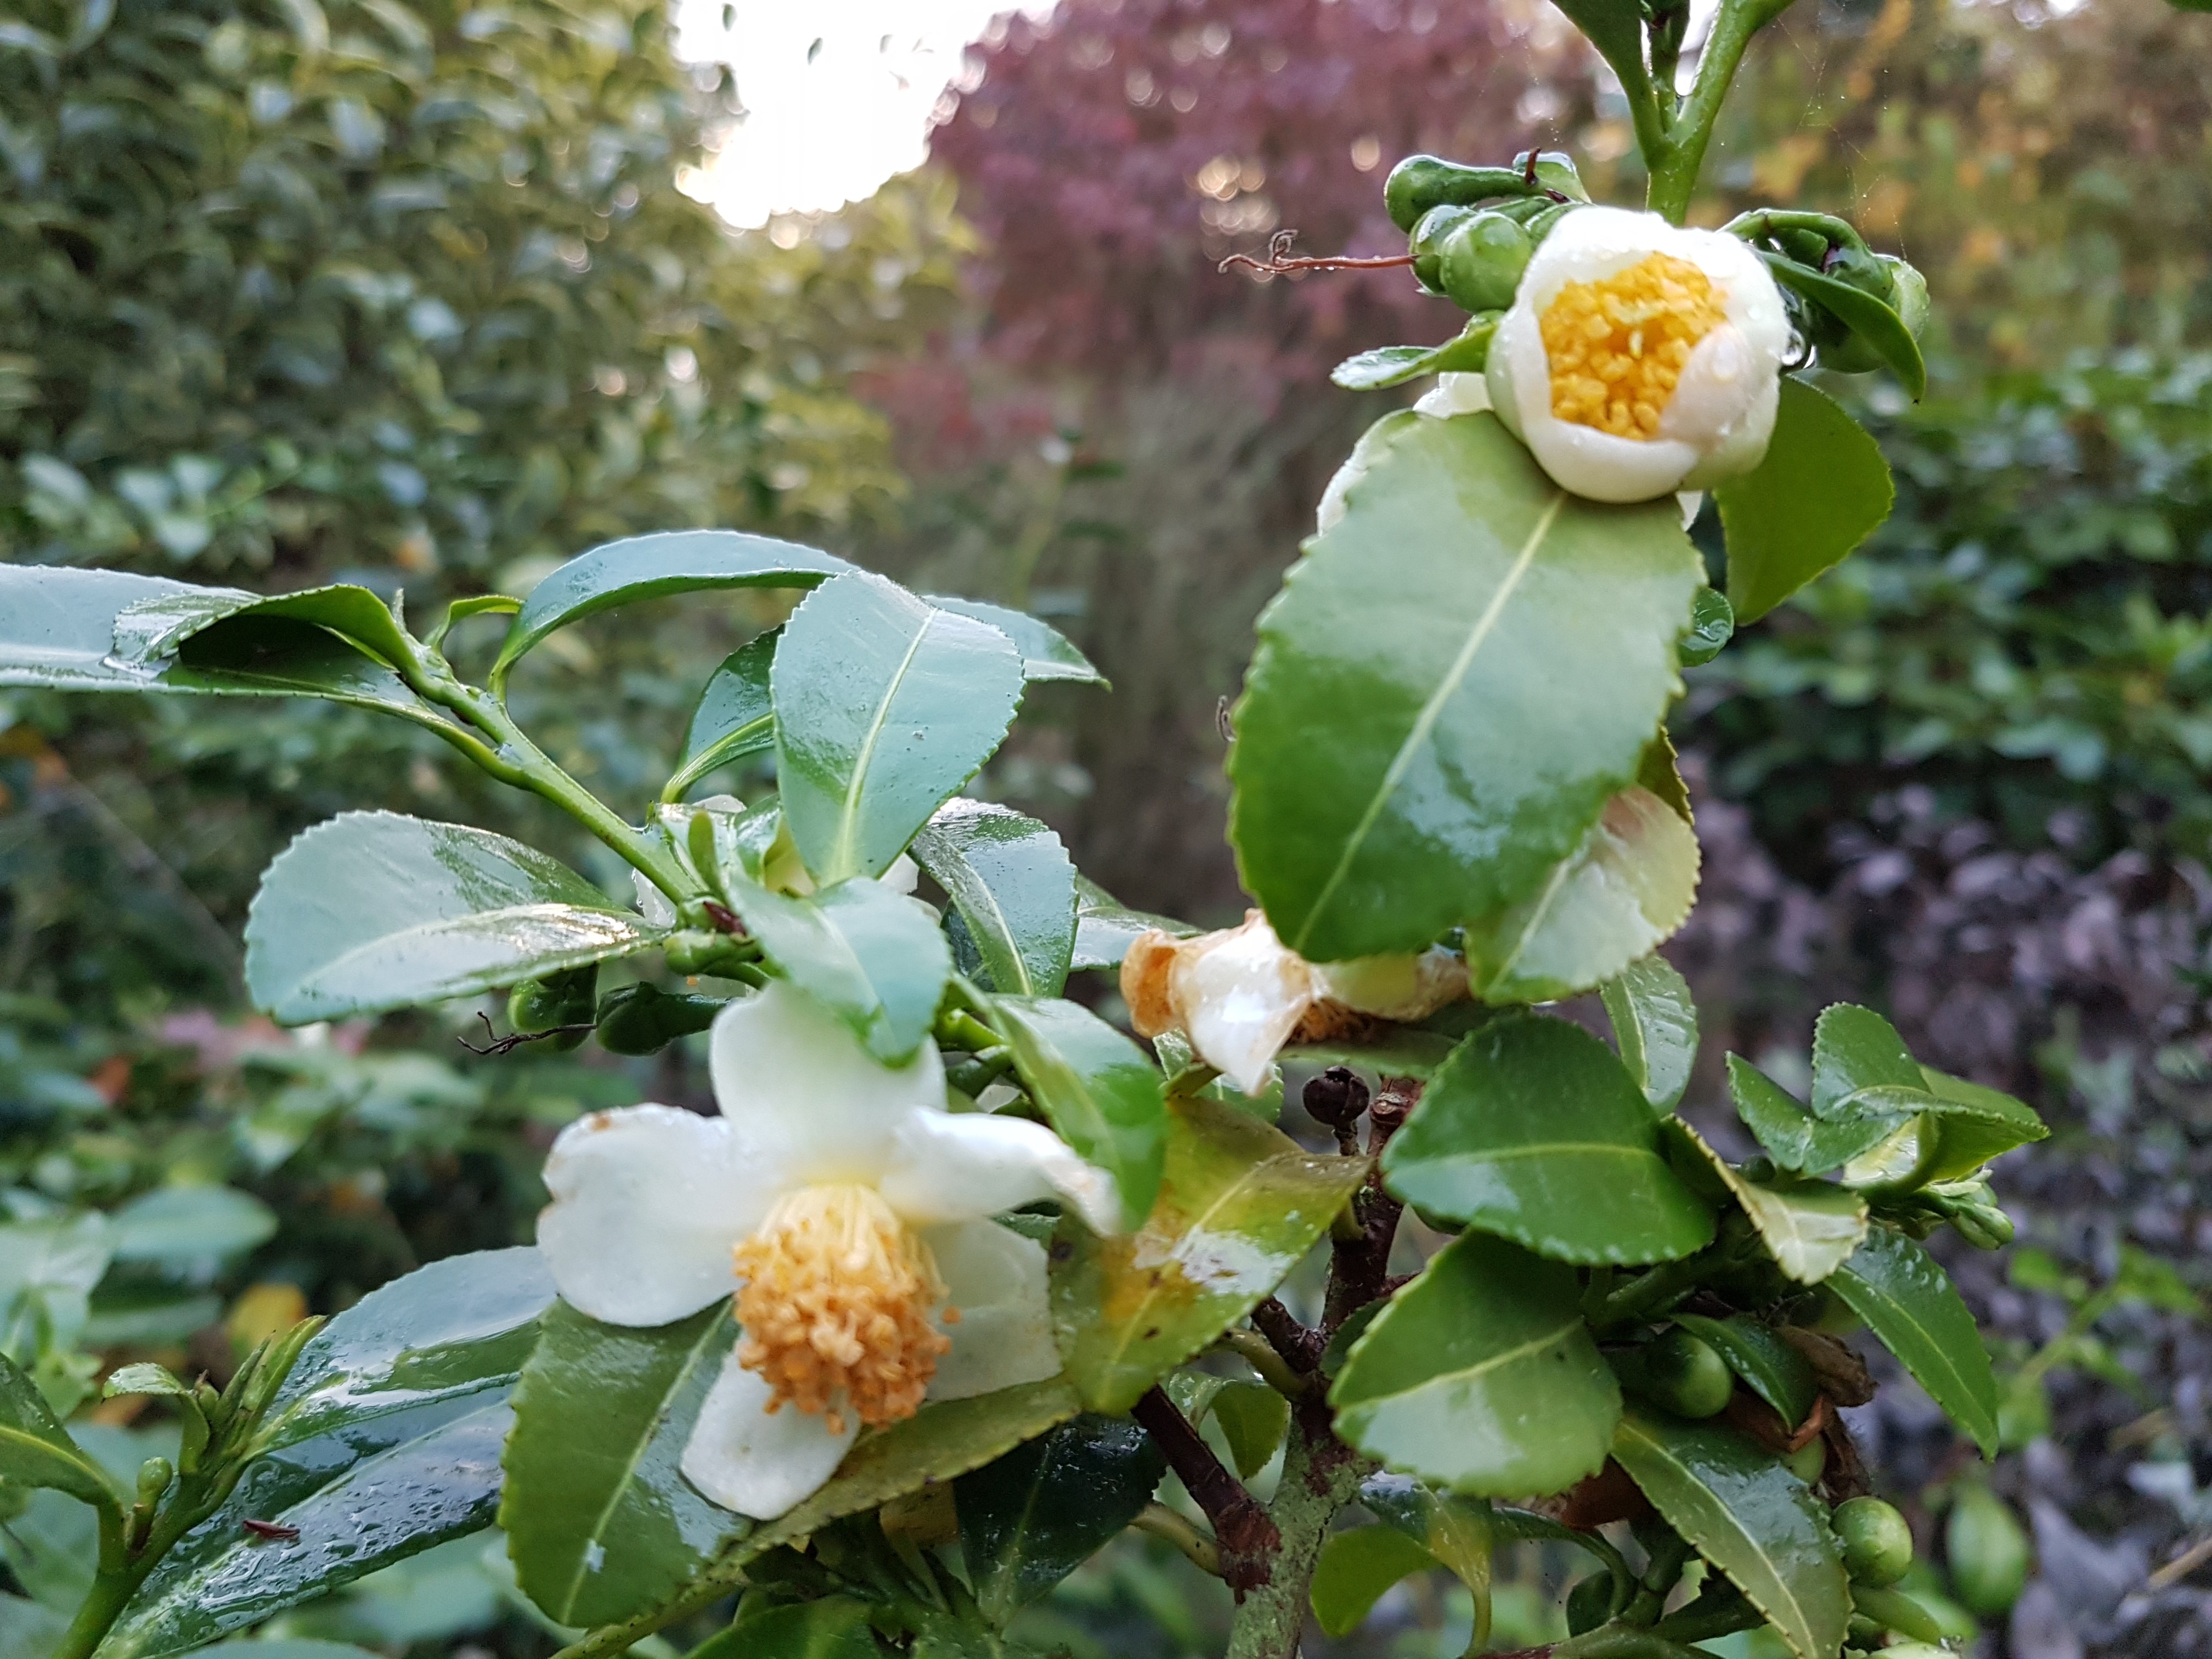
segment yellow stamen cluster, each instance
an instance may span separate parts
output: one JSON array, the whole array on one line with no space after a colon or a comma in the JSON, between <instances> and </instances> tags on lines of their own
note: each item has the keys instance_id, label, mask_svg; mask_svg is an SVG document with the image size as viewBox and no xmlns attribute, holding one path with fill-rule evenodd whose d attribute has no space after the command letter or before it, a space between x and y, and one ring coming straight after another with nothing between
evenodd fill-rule
<instances>
[{"instance_id":1,"label":"yellow stamen cluster","mask_svg":"<svg viewBox=\"0 0 2212 1659\"><path fill-rule=\"evenodd\" d=\"M1645 440L1656 436L1661 416L1695 346L1727 315L1705 273L1684 259L1656 252L1607 278L1565 284L1540 318L1540 331L1550 365L1553 412L1556 417L1626 438Z\"/></svg>"},{"instance_id":2,"label":"yellow stamen cluster","mask_svg":"<svg viewBox=\"0 0 2212 1659\"><path fill-rule=\"evenodd\" d=\"M789 1402L805 1413L826 1416L833 1432L842 1432L847 1411L871 1427L901 1420L917 1411L948 1341L928 1320L945 1293L931 1255L872 1188L851 1183L800 1188L779 1201L757 1231L735 1247L736 1268L744 1283L735 1304L744 1337L738 1350L738 1363L763 1376L774 1389L770 1413ZM957 1322L957 1310L946 1309L944 1322Z\"/></svg>"}]
</instances>

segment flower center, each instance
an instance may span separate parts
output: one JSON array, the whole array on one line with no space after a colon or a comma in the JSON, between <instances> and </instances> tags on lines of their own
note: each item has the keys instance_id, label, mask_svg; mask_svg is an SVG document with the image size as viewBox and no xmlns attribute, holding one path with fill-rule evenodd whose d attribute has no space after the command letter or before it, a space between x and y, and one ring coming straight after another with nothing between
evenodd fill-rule
<instances>
[{"instance_id":1,"label":"flower center","mask_svg":"<svg viewBox=\"0 0 2212 1659\"><path fill-rule=\"evenodd\" d=\"M1555 417L1626 438L1648 440L1657 435L1661 416L1696 344L1725 319L1725 312L1705 273L1692 263L1656 252L1607 278L1565 284L1540 318L1540 331L1550 365L1553 411Z\"/></svg>"},{"instance_id":2,"label":"flower center","mask_svg":"<svg viewBox=\"0 0 2212 1659\"><path fill-rule=\"evenodd\" d=\"M846 1410L871 1427L897 1421L915 1413L949 1341L931 1324L928 1315L946 1294L929 1251L872 1188L854 1183L804 1187L780 1200L757 1232L734 1247L736 1269L744 1282L735 1300L744 1338L738 1350L738 1363L763 1376L774 1389L769 1413L789 1402L803 1412L827 1416L831 1431L842 1433ZM945 1310L945 1322L957 1322L957 1310Z\"/></svg>"}]
</instances>

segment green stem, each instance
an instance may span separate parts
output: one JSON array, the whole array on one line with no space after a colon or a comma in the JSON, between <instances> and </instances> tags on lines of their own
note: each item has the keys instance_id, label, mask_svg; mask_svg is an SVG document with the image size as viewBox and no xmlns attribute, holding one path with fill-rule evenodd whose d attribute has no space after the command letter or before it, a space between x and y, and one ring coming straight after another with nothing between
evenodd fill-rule
<instances>
[{"instance_id":1,"label":"green stem","mask_svg":"<svg viewBox=\"0 0 2212 1659\"><path fill-rule=\"evenodd\" d=\"M1164 1540L1209 1576L1220 1577L1223 1571L1218 1546L1213 1539L1178 1512L1158 1502L1149 1503L1131 1524L1133 1528Z\"/></svg>"},{"instance_id":2,"label":"green stem","mask_svg":"<svg viewBox=\"0 0 2212 1659\"><path fill-rule=\"evenodd\" d=\"M1786 9L1790 0L1723 0L1700 58L1697 77L1688 98L1658 146L1643 145L1650 175L1646 205L1679 225L1686 215L1714 127L1730 85L1753 35Z\"/></svg>"},{"instance_id":3,"label":"green stem","mask_svg":"<svg viewBox=\"0 0 2212 1659\"><path fill-rule=\"evenodd\" d=\"M1215 1347L1241 1358L1274 1390L1293 1401L1310 1393L1311 1378L1295 1372L1263 1336L1254 1331L1230 1330L1216 1339Z\"/></svg>"},{"instance_id":4,"label":"green stem","mask_svg":"<svg viewBox=\"0 0 2212 1659\"><path fill-rule=\"evenodd\" d=\"M1750 240L1770 237L1784 231L1803 230L1820 234L1832 246L1844 246L1863 252L1867 247L1859 233L1845 221L1829 215L1809 211L1762 209L1741 213L1721 228L1726 233Z\"/></svg>"}]
</instances>

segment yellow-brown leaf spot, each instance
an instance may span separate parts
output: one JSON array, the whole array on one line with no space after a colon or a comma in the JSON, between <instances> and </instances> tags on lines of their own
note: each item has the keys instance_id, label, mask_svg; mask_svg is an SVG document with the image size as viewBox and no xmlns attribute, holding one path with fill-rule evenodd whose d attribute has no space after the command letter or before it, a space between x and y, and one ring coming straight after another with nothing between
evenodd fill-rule
<instances>
[{"instance_id":1,"label":"yellow-brown leaf spot","mask_svg":"<svg viewBox=\"0 0 2212 1659\"><path fill-rule=\"evenodd\" d=\"M903 1419L916 1413L949 1341L929 1321L945 1293L930 1252L872 1188L854 1183L800 1188L779 1201L757 1231L735 1247L736 1268L744 1283L735 1302L743 1334L738 1361L771 1384L771 1413L787 1402L805 1413L825 1416L833 1431L842 1432L847 1411L872 1428Z\"/></svg>"},{"instance_id":2,"label":"yellow-brown leaf spot","mask_svg":"<svg viewBox=\"0 0 2212 1659\"><path fill-rule=\"evenodd\" d=\"M1540 317L1540 331L1550 365L1553 414L1559 419L1630 439L1651 440L1692 350L1725 317L1725 310L1705 274L1692 263L1656 252L1611 277L1565 284Z\"/></svg>"}]
</instances>

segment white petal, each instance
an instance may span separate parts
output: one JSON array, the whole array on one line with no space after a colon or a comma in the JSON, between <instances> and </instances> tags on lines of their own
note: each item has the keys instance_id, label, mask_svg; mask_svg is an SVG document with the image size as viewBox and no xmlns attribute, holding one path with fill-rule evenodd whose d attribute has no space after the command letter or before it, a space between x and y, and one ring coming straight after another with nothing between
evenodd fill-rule
<instances>
[{"instance_id":1,"label":"white petal","mask_svg":"<svg viewBox=\"0 0 2212 1659\"><path fill-rule=\"evenodd\" d=\"M1194 1050L1249 1095L1256 1095L1266 1086L1273 1057L1318 994L1310 966L1280 943L1261 912L1254 910L1243 927L1223 934L1206 950L1187 951L1172 970L1171 994Z\"/></svg>"},{"instance_id":2,"label":"white petal","mask_svg":"<svg viewBox=\"0 0 2212 1659\"><path fill-rule=\"evenodd\" d=\"M638 908L647 921L660 927L672 927L677 919L674 903L641 872L633 871L632 874Z\"/></svg>"},{"instance_id":3,"label":"white petal","mask_svg":"<svg viewBox=\"0 0 2212 1659\"><path fill-rule=\"evenodd\" d=\"M731 1124L665 1106L650 1104L588 1115L568 1126L556 1141L543 1175L554 1201L538 1218L537 1241L560 1293L572 1306L595 1319L623 1326L654 1327L681 1318L735 1292L732 1246L762 1221L777 1190L776 1170Z\"/></svg>"},{"instance_id":4,"label":"white petal","mask_svg":"<svg viewBox=\"0 0 2212 1659\"><path fill-rule=\"evenodd\" d=\"M941 1358L927 1394L930 1400L961 1399L1048 1378L1060 1373L1062 1363L1053 1336L1045 1251L1037 1243L994 1222L980 1219L927 1229L922 1235L936 1261L951 1305L961 1314L957 1322L942 1326L952 1346Z\"/></svg>"},{"instance_id":5,"label":"white petal","mask_svg":"<svg viewBox=\"0 0 2212 1659\"><path fill-rule=\"evenodd\" d=\"M1704 490L1685 490L1678 492L1677 500L1682 516L1682 527L1686 532L1692 526L1702 507L1705 494Z\"/></svg>"},{"instance_id":6,"label":"white petal","mask_svg":"<svg viewBox=\"0 0 2212 1659\"><path fill-rule=\"evenodd\" d=\"M1443 419L1458 415L1486 412L1492 407L1484 374L1478 372L1447 372L1437 374L1436 385L1413 405L1416 414Z\"/></svg>"},{"instance_id":7,"label":"white petal","mask_svg":"<svg viewBox=\"0 0 2212 1659\"><path fill-rule=\"evenodd\" d=\"M771 1415L766 1409L773 1392L760 1376L740 1366L732 1352L706 1398L678 1465L686 1479L712 1501L738 1513L763 1521L780 1516L811 1495L829 1480L858 1432L858 1422L848 1415L835 1434L823 1416L806 1413L788 1404Z\"/></svg>"},{"instance_id":8,"label":"white petal","mask_svg":"<svg viewBox=\"0 0 2212 1659\"><path fill-rule=\"evenodd\" d=\"M891 1139L911 1115L943 1109L945 1085L935 1046L925 1041L916 1058L896 1069L882 1065L825 1006L786 981L777 981L720 1013L711 1030L710 1062L714 1091L725 1116L742 1125L748 1141L777 1161L790 1183L852 1181L872 1184L884 1169Z\"/></svg>"},{"instance_id":9,"label":"white petal","mask_svg":"<svg viewBox=\"0 0 2212 1659\"><path fill-rule=\"evenodd\" d=\"M1778 407L1778 374L1770 372L1762 376L1751 404L1723 436L1710 448L1705 459L1686 477L1685 484L1698 489L1754 470L1764 459L1771 438Z\"/></svg>"},{"instance_id":10,"label":"white petal","mask_svg":"<svg viewBox=\"0 0 2212 1659\"><path fill-rule=\"evenodd\" d=\"M1056 1194L1074 1205L1096 1231L1112 1231L1119 1221L1119 1197L1111 1176L1085 1163L1048 1128L1024 1120L983 1114L916 1113L903 1123L890 1145L878 1190L901 1218L917 1226L976 1219Z\"/></svg>"},{"instance_id":11,"label":"white petal","mask_svg":"<svg viewBox=\"0 0 2212 1659\"><path fill-rule=\"evenodd\" d=\"M876 878L879 884L899 895L913 895L919 885L919 867L915 860L902 853L883 874Z\"/></svg>"}]
</instances>

